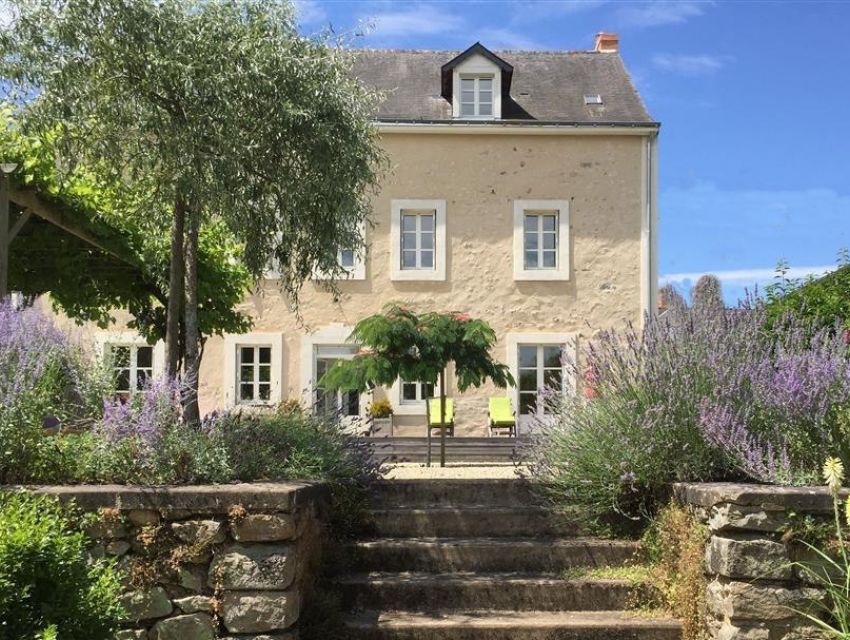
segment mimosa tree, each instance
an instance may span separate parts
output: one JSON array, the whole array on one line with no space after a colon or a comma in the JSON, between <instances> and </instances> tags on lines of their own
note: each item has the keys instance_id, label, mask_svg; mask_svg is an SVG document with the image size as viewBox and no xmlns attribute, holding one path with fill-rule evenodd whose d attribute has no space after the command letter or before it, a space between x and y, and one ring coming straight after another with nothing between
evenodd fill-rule
<instances>
[{"instance_id":1,"label":"mimosa tree","mask_svg":"<svg viewBox=\"0 0 850 640\"><path fill-rule=\"evenodd\" d=\"M494 360L490 352L496 341L496 333L486 321L474 319L460 312L418 314L397 305L388 305L383 312L363 319L355 327L349 339L363 348L350 360L337 362L318 382L324 389L342 389L362 391L379 386L389 386L399 379L439 385L441 437L440 456L441 466L445 466L446 367L453 362L457 389L462 392L471 387L479 387L489 379L497 386L502 388L515 384L507 366Z\"/></svg>"}]
</instances>

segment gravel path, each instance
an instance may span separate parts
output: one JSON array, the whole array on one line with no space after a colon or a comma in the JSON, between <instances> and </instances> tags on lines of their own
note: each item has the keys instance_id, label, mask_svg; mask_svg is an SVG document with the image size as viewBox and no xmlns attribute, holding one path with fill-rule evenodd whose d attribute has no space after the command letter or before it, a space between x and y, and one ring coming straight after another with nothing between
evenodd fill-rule
<instances>
[{"instance_id":1,"label":"gravel path","mask_svg":"<svg viewBox=\"0 0 850 640\"><path fill-rule=\"evenodd\" d=\"M480 479L517 478L517 467L512 463L447 463L447 467L441 468L438 462L429 468L419 463L402 463L390 465L385 477L389 479L456 479L473 478Z\"/></svg>"}]
</instances>

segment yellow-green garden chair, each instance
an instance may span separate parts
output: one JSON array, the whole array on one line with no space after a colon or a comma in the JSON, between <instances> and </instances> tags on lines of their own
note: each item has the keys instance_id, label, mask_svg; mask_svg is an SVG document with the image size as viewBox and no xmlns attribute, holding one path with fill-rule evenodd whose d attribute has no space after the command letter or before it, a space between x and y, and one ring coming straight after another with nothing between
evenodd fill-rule
<instances>
[{"instance_id":1,"label":"yellow-green garden chair","mask_svg":"<svg viewBox=\"0 0 850 640\"><path fill-rule=\"evenodd\" d=\"M428 399L428 418L429 432L435 430L439 433L441 426L440 418L441 412L440 406L441 402L439 398ZM447 436L454 437L454 404L453 399L447 398L445 402L445 423Z\"/></svg>"},{"instance_id":2,"label":"yellow-green garden chair","mask_svg":"<svg viewBox=\"0 0 850 640\"><path fill-rule=\"evenodd\" d=\"M509 436L516 436L516 418L510 397L494 397L489 399L489 407L488 412L490 436L492 437L497 430L507 430Z\"/></svg>"}]
</instances>

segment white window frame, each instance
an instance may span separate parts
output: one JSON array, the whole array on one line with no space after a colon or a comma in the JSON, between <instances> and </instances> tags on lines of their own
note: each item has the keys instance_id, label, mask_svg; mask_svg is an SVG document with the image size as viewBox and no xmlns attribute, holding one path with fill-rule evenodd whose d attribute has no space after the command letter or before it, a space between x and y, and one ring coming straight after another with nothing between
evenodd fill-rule
<instances>
[{"instance_id":1,"label":"white window frame","mask_svg":"<svg viewBox=\"0 0 850 640\"><path fill-rule=\"evenodd\" d=\"M105 360L111 357L111 348L116 347L127 347L136 348L142 346L152 346L152 378L161 377L165 372L165 345L163 341L157 341L154 345L150 345L145 338L134 332L109 332L96 334L95 340L97 353ZM131 367L131 388L133 388L136 377Z\"/></svg>"},{"instance_id":2,"label":"white window frame","mask_svg":"<svg viewBox=\"0 0 850 640\"><path fill-rule=\"evenodd\" d=\"M272 357L273 346L269 344L241 344L236 344L236 365L237 391L236 402L241 406L245 405L250 406L265 406L271 403L271 390L272 386L271 379ZM260 379L260 371L262 367L269 367L269 400L263 400L260 396L260 387L262 383ZM242 399L242 387L245 383L251 385L253 398L249 399ZM242 359L245 349L250 349L253 353L253 362L245 364ZM245 366L250 366L252 371L251 381L247 382L242 379L243 370ZM269 350L269 363L260 363L260 350L265 348Z\"/></svg>"},{"instance_id":3,"label":"white window frame","mask_svg":"<svg viewBox=\"0 0 850 640\"><path fill-rule=\"evenodd\" d=\"M391 281L444 281L446 277L446 201L434 199L393 199L391 203L391 231L390 235L391 249L390 253L391 261ZM423 210L433 210L435 214L434 245L434 267L421 269L401 268L402 215L403 211L421 211Z\"/></svg>"},{"instance_id":4,"label":"white window frame","mask_svg":"<svg viewBox=\"0 0 850 640\"><path fill-rule=\"evenodd\" d=\"M491 74L460 74L461 94L459 98L460 104L461 119L494 119L493 115L495 107L495 77ZM473 114L463 114L463 107L465 103L463 101L463 84L464 80L471 80L473 83ZM482 80L489 80L491 89L490 114L480 114L481 104L480 94L482 90L480 85Z\"/></svg>"},{"instance_id":5,"label":"white window frame","mask_svg":"<svg viewBox=\"0 0 850 640\"><path fill-rule=\"evenodd\" d=\"M354 262L352 267L343 267L341 263L341 257L342 249L338 252L337 259L339 265L346 273L337 277L337 281L361 281L366 280L366 262L365 247L360 250L356 250L352 249L354 256ZM329 275L318 271L312 275L312 279L317 281L328 280L330 279ZM360 231L361 235L364 239L364 244L368 242L368 238L365 221L361 224ZM279 273L276 273L276 277L279 277Z\"/></svg>"},{"instance_id":6,"label":"white window frame","mask_svg":"<svg viewBox=\"0 0 850 640\"><path fill-rule=\"evenodd\" d=\"M569 200L515 200L513 205L514 213L514 280L521 281L568 281L570 277L570 229ZM556 268L538 268L526 269L524 252L525 224L526 213L533 214L552 212L557 213L556 256Z\"/></svg>"},{"instance_id":7,"label":"white window frame","mask_svg":"<svg viewBox=\"0 0 850 640\"><path fill-rule=\"evenodd\" d=\"M264 407L273 406L281 402L284 379L284 333L252 333L250 334L229 334L225 336L224 378L226 382L224 386L225 403L226 407L245 406L251 406ZM244 402L240 401L240 389L239 348L244 347L261 347L264 346L271 347L270 395L267 401L257 400Z\"/></svg>"},{"instance_id":8,"label":"white window frame","mask_svg":"<svg viewBox=\"0 0 850 640\"><path fill-rule=\"evenodd\" d=\"M453 70L452 114L454 119L473 120L493 120L502 118L502 70L495 63L480 55L473 55L456 66ZM465 77L491 77L493 81L493 95L492 116L461 116L461 79ZM476 103L478 98L476 90Z\"/></svg>"},{"instance_id":9,"label":"white window frame","mask_svg":"<svg viewBox=\"0 0 850 640\"><path fill-rule=\"evenodd\" d=\"M324 346L341 346L345 345L356 346L349 340L353 327L340 324L332 324L301 337L300 369L301 385L303 402L306 407L312 408L314 404L316 376L316 359L317 347ZM369 393L361 393L359 405L360 417L365 417L369 397Z\"/></svg>"},{"instance_id":10,"label":"white window frame","mask_svg":"<svg viewBox=\"0 0 850 640\"><path fill-rule=\"evenodd\" d=\"M564 354L574 361L577 357L577 337L576 333L527 332L529 333L508 333L506 339L506 362L511 373L517 383L510 391L513 404L519 425L520 417L519 388L519 364L518 351L519 347L527 345L536 346L561 346ZM570 374L568 367L563 365L562 373L563 387L564 394L576 392L576 380L574 375Z\"/></svg>"},{"instance_id":11,"label":"white window frame","mask_svg":"<svg viewBox=\"0 0 850 640\"><path fill-rule=\"evenodd\" d=\"M389 390L388 395L393 405L393 411L395 415L420 416L426 415L426 408L424 400L410 401L403 401L401 379L397 379ZM439 380L434 385L434 389L435 397L439 396L440 392Z\"/></svg>"}]
</instances>

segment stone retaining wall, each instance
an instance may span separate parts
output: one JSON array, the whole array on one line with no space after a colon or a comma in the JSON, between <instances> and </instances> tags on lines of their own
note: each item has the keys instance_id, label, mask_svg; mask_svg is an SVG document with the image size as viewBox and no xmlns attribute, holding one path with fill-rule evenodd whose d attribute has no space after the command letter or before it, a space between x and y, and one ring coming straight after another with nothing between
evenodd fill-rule
<instances>
[{"instance_id":1,"label":"stone retaining wall","mask_svg":"<svg viewBox=\"0 0 850 640\"><path fill-rule=\"evenodd\" d=\"M78 486L46 487L35 490L73 502L84 512L98 515L95 521L85 526L95 543L90 551L94 556L116 556L127 589L122 601L129 617L117 640L211 640L218 638L253 640L296 640L299 612L309 595L320 548L320 525L327 503L327 490L323 485L304 483L266 483L230 485L177 487Z\"/></svg>"},{"instance_id":2,"label":"stone retaining wall","mask_svg":"<svg viewBox=\"0 0 850 640\"><path fill-rule=\"evenodd\" d=\"M804 545L785 534L793 523L808 515L831 523L833 499L825 488L767 486L723 483L676 484L675 495L683 503L691 506L708 526L710 533L705 556L707 580L707 625L710 637L717 640L799 640L819 637L816 630L794 611L805 610L825 596L821 590L806 582L805 575L793 563L806 561L808 554Z\"/></svg>"}]
</instances>

